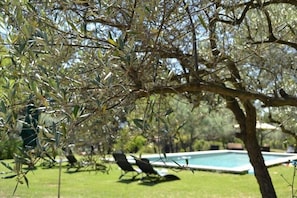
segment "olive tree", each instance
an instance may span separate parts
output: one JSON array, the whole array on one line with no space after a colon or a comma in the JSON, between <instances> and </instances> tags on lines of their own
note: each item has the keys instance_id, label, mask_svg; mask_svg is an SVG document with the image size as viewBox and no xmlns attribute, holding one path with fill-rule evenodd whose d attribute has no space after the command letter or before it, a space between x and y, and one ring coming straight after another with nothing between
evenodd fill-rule
<instances>
[{"instance_id":1,"label":"olive tree","mask_svg":"<svg viewBox=\"0 0 297 198\"><path fill-rule=\"evenodd\" d=\"M293 0L234 0L230 1L218 0L179 0L163 1L159 0L145 1L132 0L118 1L113 0L71 1L1 1L2 41L6 49L5 56L1 57L2 78L8 77L18 82L24 92L23 95L34 93L41 101L43 97L54 99L57 110L65 114L72 122L68 129L73 132L78 124L92 117L104 118L105 114L111 110L115 113L122 110L129 111L137 99L157 95L179 95L198 105L201 100L212 102L218 101L231 111L240 127L237 137L243 141L248 152L263 197L277 197L262 156L256 137L257 110L264 108L297 107L296 88L296 10L297 2Z\"/></svg>"}]
</instances>

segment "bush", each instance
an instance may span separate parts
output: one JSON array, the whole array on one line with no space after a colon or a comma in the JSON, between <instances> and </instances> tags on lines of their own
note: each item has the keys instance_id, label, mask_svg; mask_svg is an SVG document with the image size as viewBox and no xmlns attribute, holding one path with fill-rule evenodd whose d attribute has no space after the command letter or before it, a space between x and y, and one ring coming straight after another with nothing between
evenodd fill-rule
<instances>
[{"instance_id":1,"label":"bush","mask_svg":"<svg viewBox=\"0 0 297 198\"><path fill-rule=\"evenodd\" d=\"M18 153L18 147L22 146L21 145L21 141L20 141L16 139L8 139L4 140L0 140L0 160L7 159L12 159L14 157L14 153Z\"/></svg>"},{"instance_id":2,"label":"bush","mask_svg":"<svg viewBox=\"0 0 297 198\"><path fill-rule=\"evenodd\" d=\"M206 150L210 147L210 143L204 140L195 140L194 144L193 145L193 149L196 151Z\"/></svg>"},{"instance_id":3,"label":"bush","mask_svg":"<svg viewBox=\"0 0 297 198\"><path fill-rule=\"evenodd\" d=\"M142 148L139 152L142 153L157 153L158 151L158 149L156 145L152 143L149 144L143 147Z\"/></svg>"},{"instance_id":4,"label":"bush","mask_svg":"<svg viewBox=\"0 0 297 198\"><path fill-rule=\"evenodd\" d=\"M210 149L212 145L216 145L219 146L219 149L224 149L224 146L222 142L212 141L198 140L197 139L194 143L193 147L195 151L197 151L210 150Z\"/></svg>"},{"instance_id":5,"label":"bush","mask_svg":"<svg viewBox=\"0 0 297 198\"><path fill-rule=\"evenodd\" d=\"M146 138L140 135L138 135L136 136L129 141L127 142L125 150L127 150L129 152L136 153L144 147L147 141Z\"/></svg>"}]
</instances>

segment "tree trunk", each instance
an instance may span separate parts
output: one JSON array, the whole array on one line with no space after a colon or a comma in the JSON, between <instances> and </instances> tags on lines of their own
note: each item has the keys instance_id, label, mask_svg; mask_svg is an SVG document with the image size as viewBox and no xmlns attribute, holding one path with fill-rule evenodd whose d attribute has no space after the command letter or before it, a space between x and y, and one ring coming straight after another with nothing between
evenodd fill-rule
<instances>
[{"instance_id":1,"label":"tree trunk","mask_svg":"<svg viewBox=\"0 0 297 198\"><path fill-rule=\"evenodd\" d=\"M248 154L251 163L254 169L255 176L259 185L261 193L263 198L275 198L277 197L273 186L272 181L267 168L265 165L263 156L262 155L260 147L257 141L256 136L254 137L247 137L245 141L244 141Z\"/></svg>"},{"instance_id":2,"label":"tree trunk","mask_svg":"<svg viewBox=\"0 0 297 198\"><path fill-rule=\"evenodd\" d=\"M254 169L255 176L259 185L261 193L263 198L275 198L277 197L275 191L272 181L267 168L265 164L264 160L257 138L256 123L257 115L256 110L252 103L249 101L244 101L243 104L244 104L245 112L245 122L241 124L241 130L242 136L241 136L247 150L250 161Z\"/></svg>"},{"instance_id":3,"label":"tree trunk","mask_svg":"<svg viewBox=\"0 0 297 198\"><path fill-rule=\"evenodd\" d=\"M243 105L240 105L238 101L234 98L224 96L227 102L227 106L233 113L240 126L240 133L236 136L243 141L247 150L250 161L254 169L255 176L259 186L263 198L276 198L275 190L273 186L272 181L267 168L264 162L264 159L261 152L261 149L258 143L256 132L256 121L257 115L256 110L251 101L241 101Z\"/></svg>"}]
</instances>

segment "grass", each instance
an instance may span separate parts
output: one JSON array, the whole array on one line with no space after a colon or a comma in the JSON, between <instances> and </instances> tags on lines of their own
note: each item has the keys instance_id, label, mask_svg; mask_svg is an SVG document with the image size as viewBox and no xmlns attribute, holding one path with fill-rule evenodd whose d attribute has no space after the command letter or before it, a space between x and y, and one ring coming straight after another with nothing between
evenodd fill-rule
<instances>
[{"instance_id":1,"label":"grass","mask_svg":"<svg viewBox=\"0 0 297 198\"><path fill-rule=\"evenodd\" d=\"M181 197L186 198L190 197L211 198L236 198L240 197L251 198L256 198L261 197L258 185L254 176L249 174L244 175L199 171L195 171L194 174L190 171L184 171L175 172L169 169L169 173L179 176L181 180L156 183L144 183L140 181L128 181L130 180L119 181L118 178L121 172L116 165L111 164L109 174L91 171L91 172L66 173L66 168L62 168L61 183L61 198L86 198L127 198L131 197L146 198L154 197L163 198L177 198ZM29 188L24 184L19 186L14 197L12 193L16 184L16 179L0 179L0 198L6 198L10 197L29 198L38 197L47 198L58 197L58 184L59 168L44 169L39 167L32 172L28 173L29 184ZM269 169L278 197L291 197L291 192L290 188L281 175L291 182L294 168L281 165ZM8 170L4 166L0 165L0 172Z\"/></svg>"}]
</instances>

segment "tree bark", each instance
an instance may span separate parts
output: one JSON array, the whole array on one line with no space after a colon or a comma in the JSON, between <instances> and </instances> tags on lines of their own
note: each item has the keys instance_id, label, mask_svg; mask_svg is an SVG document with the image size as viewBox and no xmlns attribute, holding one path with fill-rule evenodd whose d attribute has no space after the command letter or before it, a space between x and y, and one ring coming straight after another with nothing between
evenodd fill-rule
<instances>
[{"instance_id":1,"label":"tree bark","mask_svg":"<svg viewBox=\"0 0 297 198\"><path fill-rule=\"evenodd\" d=\"M275 198L277 197L273 186L272 181L267 168L264 162L264 159L262 155L260 147L258 144L257 139L255 135L248 135L245 139L244 143L247 150L250 161L254 169L254 173L257 181L259 185L261 193L263 198Z\"/></svg>"},{"instance_id":2,"label":"tree bark","mask_svg":"<svg viewBox=\"0 0 297 198\"><path fill-rule=\"evenodd\" d=\"M256 119L257 115L256 110L252 103L248 100L240 101L243 105L239 105L239 101L234 98L230 97L224 96L226 100L227 104L227 108L229 108L233 113L236 119L240 126L240 132L238 136L244 143L247 150L250 161L254 169L255 176L259 186L263 198L277 198L276 193L270 176L262 155L260 146L259 146L256 133Z\"/></svg>"},{"instance_id":3,"label":"tree bark","mask_svg":"<svg viewBox=\"0 0 297 198\"><path fill-rule=\"evenodd\" d=\"M242 101L245 111L245 123L242 123L243 127L243 131L242 139L246 147L250 161L254 169L255 176L259 185L261 193L263 198L277 198L276 193L270 176L267 168L265 164L263 156L261 152L261 149L258 143L256 132L256 123L257 115L256 110L254 106L251 101Z\"/></svg>"}]
</instances>

